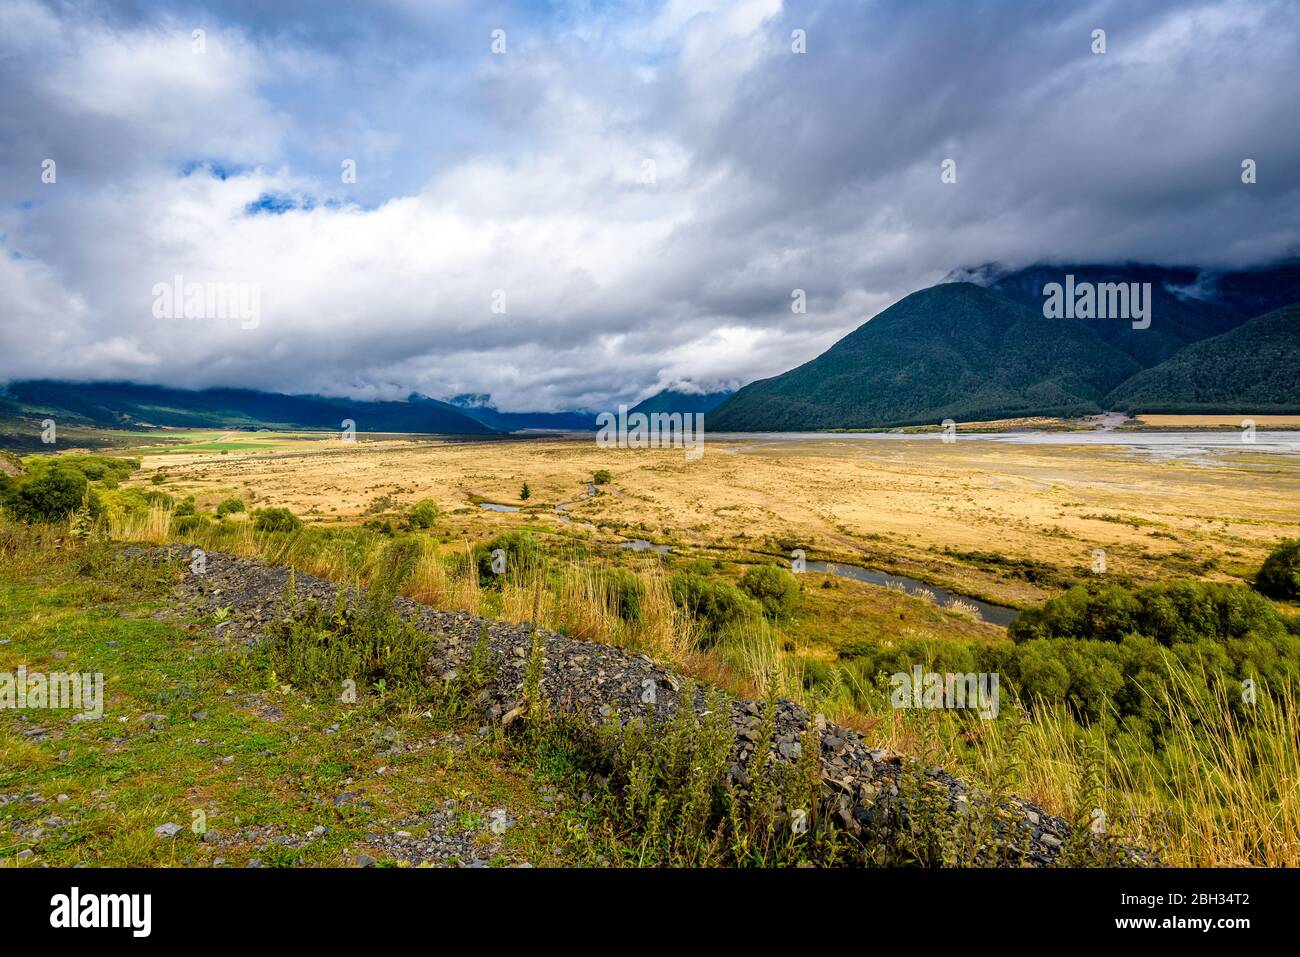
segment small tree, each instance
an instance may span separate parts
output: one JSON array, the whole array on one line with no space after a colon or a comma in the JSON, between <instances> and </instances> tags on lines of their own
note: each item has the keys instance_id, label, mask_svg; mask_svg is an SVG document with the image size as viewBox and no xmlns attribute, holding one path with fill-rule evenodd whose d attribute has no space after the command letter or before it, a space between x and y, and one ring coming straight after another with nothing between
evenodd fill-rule
<instances>
[{"instance_id":1,"label":"small tree","mask_svg":"<svg viewBox=\"0 0 1300 957\"><path fill-rule=\"evenodd\" d=\"M272 507L263 509L257 509L252 514L254 528L259 531L284 532L290 532L301 528L302 524L301 520L285 507Z\"/></svg>"},{"instance_id":2,"label":"small tree","mask_svg":"<svg viewBox=\"0 0 1300 957\"><path fill-rule=\"evenodd\" d=\"M612 479L612 475L610 471L603 469L595 471L593 478L593 484L598 486L608 484Z\"/></svg>"},{"instance_id":3,"label":"small tree","mask_svg":"<svg viewBox=\"0 0 1300 957\"><path fill-rule=\"evenodd\" d=\"M766 616L774 620L781 620L787 618L799 603L799 585L794 576L788 572L773 565L760 565L748 569L740 579L740 588L760 603Z\"/></svg>"},{"instance_id":4,"label":"small tree","mask_svg":"<svg viewBox=\"0 0 1300 957\"><path fill-rule=\"evenodd\" d=\"M101 511L98 497L82 474L60 469L52 469L46 473L18 483L10 488L5 504L8 511L18 521L48 523L59 521L86 504L93 516Z\"/></svg>"},{"instance_id":5,"label":"small tree","mask_svg":"<svg viewBox=\"0 0 1300 957\"><path fill-rule=\"evenodd\" d=\"M531 492L528 484L525 482L522 486L519 496L521 500L526 500L530 498Z\"/></svg>"},{"instance_id":6,"label":"small tree","mask_svg":"<svg viewBox=\"0 0 1300 957\"><path fill-rule=\"evenodd\" d=\"M221 502L216 509L216 514L218 518L223 518L228 515L241 513L246 511L246 506L242 499L235 497L231 497Z\"/></svg>"},{"instance_id":7,"label":"small tree","mask_svg":"<svg viewBox=\"0 0 1300 957\"><path fill-rule=\"evenodd\" d=\"M422 499L413 506L408 516L407 523L410 528L417 529L428 529L433 525L440 513L437 503L432 499Z\"/></svg>"}]
</instances>

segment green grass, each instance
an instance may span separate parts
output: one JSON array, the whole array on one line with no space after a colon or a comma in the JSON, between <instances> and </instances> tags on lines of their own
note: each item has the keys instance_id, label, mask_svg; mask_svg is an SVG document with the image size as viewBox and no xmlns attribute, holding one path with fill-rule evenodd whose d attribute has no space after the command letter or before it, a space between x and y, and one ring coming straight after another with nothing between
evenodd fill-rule
<instances>
[{"instance_id":1,"label":"green grass","mask_svg":"<svg viewBox=\"0 0 1300 957\"><path fill-rule=\"evenodd\" d=\"M211 635L212 621L181 616L166 600L176 574L160 565L125 561L108 548L82 558L33 551L26 556L6 555L0 566L0 639L0 671L101 671L105 676L105 715L99 722L71 723L71 712L0 710L0 793L15 798L0 808L0 857L5 865L175 866L244 865L255 858L265 865L344 865L367 847L366 835L394 831L396 824L452 800L467 820L488 821L488 809L505 804L520 822L501 835L501 863L554 861L554 816L543 813L533 770L512 763L497 743L455 752L434 746L393 754L377 745L377 733L391 726L400 740L427 740L454 730L469 734L478 723L426 717L412 710L384 713L381 723L364 700L356 707L290 688L268 687L262 670L239 667L229 649ZM223 842L205 842L189 828L199 810ZM299 838L319 825L328 832L297 847L277 846L275 837ZM365 799L341 807L321 798L346 791L363 793ZM186 828L171 840L156 837L153 829L169 821ZM34 725L46 730L46 741L24 736ZM258 827L271 837L238 838ZM22 799L31 793L45 799L40 804Z\"/></svg>"}]
</instances>

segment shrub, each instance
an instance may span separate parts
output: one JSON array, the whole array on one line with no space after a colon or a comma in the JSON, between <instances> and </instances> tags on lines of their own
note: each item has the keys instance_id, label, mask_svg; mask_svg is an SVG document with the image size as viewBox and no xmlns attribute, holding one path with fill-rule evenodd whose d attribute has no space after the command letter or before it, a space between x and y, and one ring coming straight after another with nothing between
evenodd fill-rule
<instances>
[{"instance_id":1,"label":"shrub","mask_svg":"<svg viewBox=\"0 0 1300 957\"><path fill-rule=\"evenodd\" d=\"M223 518L229 515L246 512L246 507L244 501L237 497L231 497L221 502L216 509L216 514L218 518Z\"/></svg>"},{"instance_id":2,"label":"shrub","mask_svg":"<svg viewBox=\"0 0 1300 957\"><path fill-rule=\"evenodd\" d=\"M602 469L596 471L593 476L593 484L598 486L608 484L612 479L612 473L608 470Z\"/></svg>"},{"instance_id":3,"label":"shrub","mask_svg":"<svg viewBox=\"0 0 1300 957\"><path fill-rule=\"evenodd\" d=\"M83 454L62 454L54 456L44 456L30 457L25 460L28 475L34 477L54 471L71 472L81 475L87 482L98 483L108 488L113 488L139 468L140 460Z\"/></svg>"},{"instance_id":4,"label":"shrub","mask_svg":"<svg viewBox=\"0 0 1300 957\"><path fill-rule=\"evenodd\" d=\"M172 526L172 532L179 534L187 534L197 529L209 525L209 520L206 516L191 513L174 516Z\"/></svg>"},{"instance_id":5,"label":"shrub","mask_svg":"<svg viewBox=\"0 0 1300 957\"><path fill-rule=\"evenodd\" d=\"M1208 639L1219 643L1254 637L1273 638L1286 631L1276 609L1264 598L1245 587L1192 581L1174 581L1131 590L1113 584L1091 592L1079 585L1035 609L1029 609L1007 631L1013 641L1022 642L1037 638L1058 639L1065 638L1117 642L1130 635L1146 635L1166 647Z\"/></svg>"},{"instance_id":6,"label":"shrub","mask_svg":"<svg viewBox=\"0 0 1300 957\"><path fill-rule=\"evenodd\" d=\"M798 583L793 575L774 565L760 565L748 569L740 579L740 588L762 605L764 615L773 620L782 620L788 618L798 604L800 592Z\"/></svg>"},{"instance_id":7,"label":"shrub","mask_svg":"<svg viewBox=\"0 0 1300 957\"><path fill-rule=\"evenodd\" d=\"M415 529L427 529L433 526L440 513L437 503L432 499L422 499L413 506L407 518L408 527Z\"/></svg>"},{"instance_id":8,"label":"shrub","mask_svg":"<svg viewBox=\"0 0 1300 957\"><path fill-rule=\"evenodd\" d=\"M729 625L761 614L761 607L729 582L717 581L689 572L680 572L672 575L669 581L671 595L675 603L697 619L711 635L715 636Z\"/></svg>"},{"instance_id":9,"label":"shrub","mask_svg":"<svg viewBox=\"0 0 1300 957\"><path fill-rule=\"evenodd\" d=\"M62 520L87 503L92 515L98 515L101 509L98 496L89 486L87 479L78 472L61 469L52 469L12 484L6 495L5 506L10 515L20 521L28 523L48 523Z\"/></svg>"},{"instance_id":10,"label":"shrub","mask_svg":"<svg viewBox=\"0 0 1300 957\"><path fill-rule=\"evenodd\" d=\"M1260 592L1273 598L1284 600L1300 599L1300 539L1291 539L1282 541L1265 560L1255 578L1254 587Z\"/></svg>"},{"instance_id":11,"label":"shrub","mask_svg":"<svg viewBox=\"0 0 1300 957\"><path fill-rule=\"evenodd\" d=\"M603 571L601 576L606 593L615 607L620 618L629 622L641 621L643 600L645 595L645 585L636 574L624 568L608 568Z\"/></svg>"},{"instance_id":12,"label":"shrub","mask_svg":"<svg viewBox=\"0 0 1300 957\"><path fill-rule=\"evenodd\" d=\"M521 500L526 500L530 498L531 492L528 484L525 482L521 488L519 496Z\"/></svg>"},{"instance_id":13,"label":"shrub","mask_svg":"<svg viewBox=\"0 0 1300 957\"><path fill-rule=\"evenodd\" d=\"M294 531L302 527L302 521L285 507L271 507L256 510L252 513L253 525L256 530L274 532L289 532Z\"/></svg>"},{"instance_id":14,"label":"shrub","mask_svg":"<svg viewBox=\"0 0 1300 957\"><path fill-rule=\"evenodd\" d=\"M196 514L196 506L194 496L187 496L174 508L174 516L192 515Z\"/></svg>"},{"instance_id":15,"label":"shrub","mask_svg":"<svg viewBox=\"0 0 1300 957\"><path fill-rule=\"evenodd\" d=\"M498 581L503 578L492 571L492 552L497 549L504 550L506 557L506 573L511 574L532 566L540 561L542 552L539 542L531 533L520 531L513 531L499 535L486 544L475 549L475 554L480 582L487 584Z\"/></svg>"}]
</instances>

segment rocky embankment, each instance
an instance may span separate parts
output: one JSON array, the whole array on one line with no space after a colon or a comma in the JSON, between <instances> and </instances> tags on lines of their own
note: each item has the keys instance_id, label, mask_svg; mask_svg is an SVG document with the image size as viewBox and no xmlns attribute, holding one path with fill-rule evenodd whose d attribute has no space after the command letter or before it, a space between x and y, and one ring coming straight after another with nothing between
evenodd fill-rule
<instances>
[{"instance_id":1,"label":"rocky embankment","mask_svg":"<svg viewBox=\"0 0 1300 957\"><path fill-rule=\"evenodd\" d=\"M811 716L795 702L777 702L771 759L793 763L799 759L805 729L812 723L819 737L823 811L869 847L910 828L906 777L921 781L934 806L946 809L952 823L950 833L958 836L984 798L944 771L933 767L906 775L907 757L872 748L860 733ZM571 715L595 728L613 719L669 721L683 704L689 682L644 656L542 630L544 666L539 690L549 713ZM432 609L402 597L396 600L401 614L439 639L430 667L431 680L454 680L480 640L486 641L496 665L480 700L488 718L510 724L523 712L525 676L534 632L527 626ZM229 617L218 626L229 637L252 641L260 637L266 624L285 615L289 569L209 552L203 574L186 573L184 592L202 609L230 608ZM977 862L1042 866L1057 864L1070 840L1072 825L1019 798L1008 798L993 816L996 841L974 858ZM729 781L742 795L749 783L749 767L762 718L764 703L727 698L735 737ZM299 600L334 601L338 584L298 573L293 584ZM1106 842L1104 859L1111 864L1149 866L1155 860L1143 851ZM704 692L698 689L690 706L701 712L706 706ZM173 548L172 556L188 560L189 549Z\"/></svg>"}]
</instances>

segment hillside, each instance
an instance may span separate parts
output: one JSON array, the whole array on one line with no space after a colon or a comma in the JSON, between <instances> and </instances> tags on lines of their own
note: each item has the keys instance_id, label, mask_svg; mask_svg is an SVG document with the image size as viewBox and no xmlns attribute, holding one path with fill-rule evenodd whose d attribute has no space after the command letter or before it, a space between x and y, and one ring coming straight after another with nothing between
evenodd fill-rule
<instances>
[{"instance_id":1,"label":"hillside","mask_svg":"<svg viewBox=\"0 0 1300 957\"><path fill-rule=\"evenodd\" d=\"M669 389L660 392L643 400L629 410L629 414L634 413L706 413L711 412L735 393L728 391L722 391L707 393L692 393Z\"/></svg>"},{"instance_id":2,"label":"hillside","mask_svg":"<svg viewBox=\"0 0 1300 957\"><path fill-rule=\"evenodd\" d=\"M1256 269L1218 273L1194 267L1164 267L1145 264L1065 264L1041 263L1008 273L991 263L954 274L975 276L978 282L1032 308L1040 309L1044 300L1043 287L1050 282L1062 283L1066 274L1074 275L1076 282L1107 283L1151 283L1151 328L1138 331L1123 323L1098 323L1095 330L1099 337L1121 349L1146 368L1163 362L1187 345L1228 332L1249 319L1300 300L1300 263L1285 262Z\"/></svg>"},{"instance_id":3,"label":"hillside","mask_svg":"<svg viewBox=\"0 0 1300 957\"><path fill-rule=\"evenodd\" d=\"M1122 410L1156 413L1207 412L1300 412L1300 303L1279 309L1249 321L1227 333L1190 345L1158 366L1142 371L1118 387L1105 399L1109 407Z\"/></svg>"},{"instance_id":4,"label":"hillside","mask_svg":"<svg viewBox=\"0 0 1300 957\"><path fill-rule=\"evenodd\" d=\"M1037 311L972 283L948 283L914 293L867 322L812 361L779 376L749 384L711 413L711 430L748 431L884 427L954 420L978 420L1034 414L1076 415L1100 412L1102 397L1142 367L1133 358L1099 338L1094 329L1101 321L1047 320Z\"/></svg>"},{"instance_id":5,"label":"hillside","mask_svg":"<svg viewBox=\"0 0 1300 957\"><path fill-rule=\"evenodd\" d=\"M369 402L317 396L295 396L251 390L221 388L196 391L123 382L81 383L38 380L9 383L3 411L9 415L53 418L60 423L119 428L162 426L189 428L287 428L340 429L345 418L355 421L358 431L460 434L489 434L497 431L449 404L430 399L413 402Z\"/></svg>"}]
</instances>

